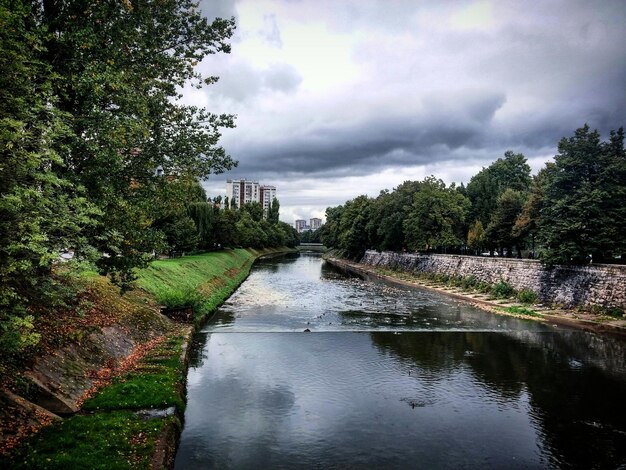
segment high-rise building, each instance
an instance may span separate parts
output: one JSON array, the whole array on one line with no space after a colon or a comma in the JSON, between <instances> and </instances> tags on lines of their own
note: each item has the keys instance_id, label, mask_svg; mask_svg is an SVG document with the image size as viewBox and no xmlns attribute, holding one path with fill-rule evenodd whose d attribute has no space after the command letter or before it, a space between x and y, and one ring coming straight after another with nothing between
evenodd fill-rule
<instances>
[{"instance_id":1,"label":"high-rise building","mask_svg":"<svg viewBox=\"0 0 626 470\"><path fill-rule=\"evenodd\" d=\"M311 218L310 221L310 227L313 232L321 227L322 220L319 218Z\"/></svg>"},{"instance_id":2,"label":"high-rise building","mask_svg":"<svg viewBox=\"0 0 626 470\"><path fill-rule=\"evenodd\" d=\"M247 203L256 202L262 206L266 215L271 203L276 196L276 187L267 185L261 186L257 181L240 180L227 180L226 185L226 198L227 196L231 207L239 208Z\"/></svg>"},{"instance_id":3,"label":"high-rise building","mask_svg":"<svg viewBox=\"0 0 626 470\"><path fill-rule=\"evenodd\" d=\"M307 220L299 219L295 221L295 228L298 233L300 233L305 230L307 226L306 221Z\"/></svg>"},{"instance_id":4,"label":"high-rise building","mask_svg":"<svg viewBox=\"0 0 626 470\"><path fill-rule=\"evenodd\" d=\"M266 215L272 202L276 196L276 186L264 186L266 185L260 187L260 197L259 201L264 210L264 214Z\"/></svg>"}]
</instances>

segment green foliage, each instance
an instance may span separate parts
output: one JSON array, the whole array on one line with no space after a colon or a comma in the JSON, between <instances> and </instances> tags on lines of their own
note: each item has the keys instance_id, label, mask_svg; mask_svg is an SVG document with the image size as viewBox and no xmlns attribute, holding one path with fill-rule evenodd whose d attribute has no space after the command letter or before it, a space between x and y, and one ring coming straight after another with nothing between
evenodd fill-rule
<instances>
[{"instance_id":1,"label":"green foliage","mask_svg":"<svg viewBox=\"0 0 626 470\"><path fill-rule=\"evenodd\" d=\"M278 200L279 199L274 198L271 202L268 212L267 216L267 220L272 224L277 224L279 221L280 204Z\"/></svg>"},{"instance_id":2,"label":"green foliage","mask_svg":"<svg viewBox=\"0 0 626 470\"><path fill-rule=\"evenodd\" d=\"M59 153L57 142L68 137L67 116L59 110L53 91L56 81L50 67L40 56L43 50L42 33L32 21L33 11L30 3L18 1L0 4L0 346L4 353L18 352L37 343L37 336L31 332L33 316L41 305L53 305L64 302L64 291L51 275L52 267L62 250L69 249L80 250L85 244L84 231L89 228L100 214L85 198L82 187L69 181L64 175L63 161Z\"/></svg>"},{"instance_id":3,"label":"green foliage","mask_svg":"<svg viewBox=\"0 0 626 470\"><path fill-rule=\"evenodd\" d=\"M626 251L626 242L623 235L626 224L626 153L624 149L624 130L612 131L608 142L601 142L599 133L586 126L576 130L573 137L562 139L559 144L559 154L555 156L554 166L547 176L539 221L539 238L544 246L542 260L549 264L580 264L590 261L599 262Z\"/></svg>"},{"instance_id":4,"label":"green foliage","mask_svg":"<svg viewBox=\"0 0 626 470\"><path fill-rule=\"evenodd\" d=\"M403 224L406 244L410 249L427 251L439 247L446 248L461 245L463 242L461 237L462 227L470 202L452 186L447 188L444 182L431 176L425 179L420 188L414 195L411 209Z\"/></svg>"},{"instance_id":5,"label":"green foliage","mask_svg":"<svg viewBox=\"0 0 626 470\"><path fill-rule=\"evenodd\" d=\"M501 253L505 247L510 257L512 254L512 246L518 246L518 257L520 252L520 240L514 236L513 229L517 220L521 213L524 203L524 196L521 192L508 188L498 197L495 209L491 217L491 221L486 231L486 237L492 246L499 246Z\"/></svg>"},{"instance_id":6,"label":"green foliage","mask_svg":"<svg viewBox=\"0 0 626 470\"><path fill-rule=\"evenodd\" d=\"M533 290L529 289L521 289L517 294L517 300L525 304L532 304L536 303L538 298L536 293Z\"/></svg>"},{"instance_id":7,"label":"green foliage","mask_svg":"<svg viewBox=\"0 0 626 470\"><path fill-rule=\"evenodd\" d=\"M471 289L475 288L478 284L478 280L473 276L467 276L462 279L461 286L465 289Z\"/></svg>"},{"instance_id":8,"label":"green foliage","mask_svg":"<svg viewBox=\"0 0 626 470\"><path fill-rule=\"evenodd\" d=\"M481 252L485 245L486 239L486 234L483 226L481 221L477 219L470 227L468 233L467 239L467 243L469 247L477 252Z\"/></svg>"},{"instance_id":9,"label":"green foliage","mask_svg":"<svg viewBox=\"0 0 626 470\"><path fill-rule=\"evenodd\" d=\"M203 202L190 203L187 208L187 212L189 216L193 221L197 230L197 234L199 242L199 247L205 249L212 249L217 242L217 232L219 228L219 207L214 207L211 203Z\"/></svg>"},{"instance_id":10,"label":"green foliage","mask_svg":"<svg viewBox=\"0 0 626 470\"><path fill-rule=\"evenodd\" d=\"M515 293L515 289L508 283L504 281L500 281L491 287L490 292L494 297L500 299L504 299L512 297Z\"/></svg>"},{"instance_id":11,"label":"green foliage","mask_svg":"<svg viewBox=\"0 0 626 470\"><path fill-rule=\"evenodd\" d=\"M485 228L490 224L492 215L496 209L498 198L508 189L523 193L527 192L531 183L530 168L522 154L516 154L511 151L506 151L503 157L482 170L471 178L466 190L471 203L471 220L479 219Z\"/></svg>"},{"instance_id":12,"label":"green foliage","mask_svg":"<svg viewBox=\"0 0 626 470\"><path fill-rule=\"evenodd\" d=\"M244 204L240 209L243 213L247 213L254 222L260 222L263 218L264 214L263 213L263 207L257 202L250 202ZM249 246L248 244L244 246Z\"/></svg>"}]
</instances>

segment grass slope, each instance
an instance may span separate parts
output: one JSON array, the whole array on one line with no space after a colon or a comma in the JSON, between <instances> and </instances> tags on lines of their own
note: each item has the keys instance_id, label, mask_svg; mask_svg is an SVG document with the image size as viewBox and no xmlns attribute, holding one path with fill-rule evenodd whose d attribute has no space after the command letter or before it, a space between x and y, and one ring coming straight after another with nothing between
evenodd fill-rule
<instances>
[{"instance_id":1,"label":"grass slope","mask_svg":"<svg viewBox=\"0 0 626 470\"><path fill-rule=\"evenodd\" d=\"M118 322L131 329L165 332L166 339L148 350L129 371L115 377L109 385L99 390L84 402L82 410L88 414L76 415L50 426L26 441L7 461L0 460L0 467L15 468L99 468L114 469L149 468L156 446L168 427L180 428L180 417L184 411L184 391L185 367L181 359L183 342L189 337L189 327L172 323L167 326L154 324L154 318L160 317L160 322L168 321L154 313L153 301L169 307L194 306L194 322L196 327L235 290L248 274L255 259L264 253L274 253L278 250L235 249L155 262L139 273L137 284L140 288L121 297L104 277L86 275L92 321L104 317L108 321L96 322L99 326ZM147 419L136 413L137 410L170 408L175 406L177 415ZM135 335L140 342L144 335L139 332Z\"/></svg>"},{"instance_id":2,"label":"grass slope","mask_svg":"<svg viewBox=\"0 0 626 470\"><path fill-rule=\"evenodd\" d=\"M153 296L161 304L170 308L177 308L189 306L193 307L196 326L200 323L235 290L248 274L253 262L263 251L247 249L234 249L191 256L175 259L155 261L146 269L139 272L138 286Z\"/></svg>"}]
</instances>

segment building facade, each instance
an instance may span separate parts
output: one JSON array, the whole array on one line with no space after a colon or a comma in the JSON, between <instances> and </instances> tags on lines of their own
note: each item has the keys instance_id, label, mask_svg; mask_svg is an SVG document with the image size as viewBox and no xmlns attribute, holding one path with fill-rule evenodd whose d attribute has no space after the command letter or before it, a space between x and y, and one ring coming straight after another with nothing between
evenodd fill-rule
<instances>
[{"instance_id":1,"label":"building facade","mask_svg":"<svg viewBox=\"0 0 626 470\"><path fill-rule=\"evenodd\" d=\"M311 218L310 221L310 228L313 232L314 231L320 228L322 224L322 220L319 218Z\"/></svg>"},{"instance_id":2,"label":"building facade","mask_svg":"<svg viewBox=\"0 0 626 470\"><path fill-rule=\"evenodd\" d=\"M302 233L307 227L306 221L307 220L299 219L295 221L295 228L298 233Z\"/></svg>"},{"instance_id":3,"label":"building facade","mask_svg":"<svg viewBox=\"0 0 626 470\"><path fill-rule=\"evenodd\" d=\"M260 194L260 198L259 202L263 208L265 216L267 214L270 206L272 202L276 197L276 186L261 186L259 194Z\"/></svg>"},{"instance_id":4,"label":"building facade","mask_svg":"<svg viewBox=\"0 0 626 470\"><path fill-rule=\"evenodd\" d=\"M226 196L231 207L240 208L245 204L254 202L259 203L263 208L265 216L266 215L273 200L276 196L276 186L261 185L256 181L250 181L243 179L241 180L227 180L226 185Z\"/></svg>"}]
</instances>

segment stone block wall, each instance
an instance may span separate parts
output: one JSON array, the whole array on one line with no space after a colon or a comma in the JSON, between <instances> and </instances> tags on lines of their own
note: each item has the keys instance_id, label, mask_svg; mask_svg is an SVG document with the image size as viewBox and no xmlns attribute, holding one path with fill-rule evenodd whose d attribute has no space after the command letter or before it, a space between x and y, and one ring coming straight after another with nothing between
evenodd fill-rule
<instances>
[{"instance_id":1,"label":"stone block wall","mask_svg":"<svg viewBox=\"0 0 626 470\"><path fill-rule=\"evenodd\" d=\"M626 309L626 265L598 265L546 267L536 260L530 260L452 255L422 254L387 252L378 252L371 250L366 252L360 263L375 266L382 266L412 272L444 274L449 276L464 277L474 276L477 280L491 284L504 281L513 286L516 290L529 289L533 290L543 302L558 304L569 308L579 306L589 306L614 307Z\"/></svg>"}]
</instances>

